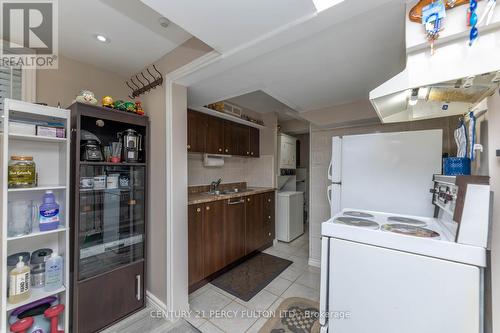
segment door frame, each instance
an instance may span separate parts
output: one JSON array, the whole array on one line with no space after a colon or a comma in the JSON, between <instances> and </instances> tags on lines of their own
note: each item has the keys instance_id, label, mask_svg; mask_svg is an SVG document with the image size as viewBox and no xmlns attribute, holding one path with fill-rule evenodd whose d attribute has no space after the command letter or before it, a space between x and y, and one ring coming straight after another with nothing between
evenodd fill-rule
<instances>
[{"instance_id":1,"label":"door frame","mask_svg":"<svg viewBox=\"0 0 500 333\"><path fill-rule=\"evenodd\" d=\"M177 102L174 90L179 81L188 75L212 63L222 56L217 51L212 51L169 73L164 73L165 93L166 98L165 109L166 116L165 125L165 152L166 156L165 179L166 196L165 200L166 214L166 258L166 304L152 294L148 293L151 302L158 306L168 314L177 313L189 310L188 293L187 230L188 223L187 218L187 195L181 195L188 187L187 177L175 177L176 170L187 171L187 150L182 148L187 146L187 109L181 113L176 112L174 117L174 110ZM185 140L181 142L175 138L182 134Z\"/></svg>"}]
</instances>

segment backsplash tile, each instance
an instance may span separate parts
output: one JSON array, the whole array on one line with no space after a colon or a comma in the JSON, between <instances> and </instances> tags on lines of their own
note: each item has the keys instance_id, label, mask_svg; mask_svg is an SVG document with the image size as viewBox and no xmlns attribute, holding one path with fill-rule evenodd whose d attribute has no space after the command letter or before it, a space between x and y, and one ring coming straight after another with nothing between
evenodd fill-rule
<instances>
[{"instance_id":1,"label":"backsplash tile","mask_svg":"<svg viewBox=\"0 0 500 333\"><path fill-rule=\"evenodd\" d=\"M222 183L246 182L249 187L274 187L274 157L271 155L263 155L259 158L253 158L235 157L225 158L225 162L223 167L207 167L203 166L203 156L200 154L188 154L188 186L206 185L217 179L222 178Z\"/></svg>"}]
</instances>

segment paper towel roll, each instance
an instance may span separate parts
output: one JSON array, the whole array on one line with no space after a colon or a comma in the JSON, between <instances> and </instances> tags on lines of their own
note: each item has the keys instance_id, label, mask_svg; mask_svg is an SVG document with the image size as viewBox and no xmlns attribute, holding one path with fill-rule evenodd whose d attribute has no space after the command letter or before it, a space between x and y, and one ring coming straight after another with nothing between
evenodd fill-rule
<instances>
[{"instance_id":1,"label":"paper towel roll","mask_svg":"<svg viewBox=\"0 0 500 333\"><path fill-rule=\"evenodd\" d=\"M205 154L204 156L203 163L205 167L223 167L224 165L224 160L222 157Z\"/></svg>"}]
</instances>

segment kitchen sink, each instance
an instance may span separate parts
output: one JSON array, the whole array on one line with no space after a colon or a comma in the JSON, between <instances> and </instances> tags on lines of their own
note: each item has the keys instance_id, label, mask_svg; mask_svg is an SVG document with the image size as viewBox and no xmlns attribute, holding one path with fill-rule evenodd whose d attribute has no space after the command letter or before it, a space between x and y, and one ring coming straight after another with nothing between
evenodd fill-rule
<instances>
[{"instance_id":1,"label":"kitchen sink","mask_svg":"<svg viewBox=\"0 0 500 333\"><path fill-rule=\"evenodd\" d=\"M233 190L213 191L207 192L204 194L213 195L223 195L240 193L244 193L254 191L250 189L240 189L238 190Z\"/></svg>"}]
</instances>

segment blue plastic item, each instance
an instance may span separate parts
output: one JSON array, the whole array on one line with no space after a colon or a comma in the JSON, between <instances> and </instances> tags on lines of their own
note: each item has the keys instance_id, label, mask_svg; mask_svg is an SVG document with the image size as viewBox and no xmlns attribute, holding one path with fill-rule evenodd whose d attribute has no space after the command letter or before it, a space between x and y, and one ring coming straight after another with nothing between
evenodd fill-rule
<instances>
[{"instance_id":1,"label":"blue plastic item","mask_svg":"<svg viewBox=\"0 0 500 333\"><path fill-rule=\"evenodd\" d=\"M52 191L46 191L43 197L43 202L39 209L39 223L40 231L47 231L54 230L58 228L60 223L59 211L60 205L56 202L55 197Z\"/></svg>"},{"instance_id":2,"label":"blue plastic item","mask_svg":"<svg viewBox=\"0 0 500 333\"><path fill-rule=\"evenodd\" d=\"M450 176L467 175L471 175L471 160L466 157L450 157L444 159L444 174Z\"/></svg>"}]
</instances>

